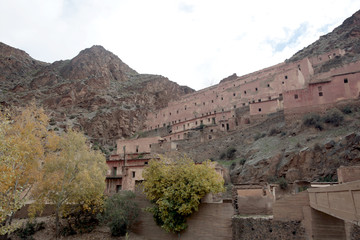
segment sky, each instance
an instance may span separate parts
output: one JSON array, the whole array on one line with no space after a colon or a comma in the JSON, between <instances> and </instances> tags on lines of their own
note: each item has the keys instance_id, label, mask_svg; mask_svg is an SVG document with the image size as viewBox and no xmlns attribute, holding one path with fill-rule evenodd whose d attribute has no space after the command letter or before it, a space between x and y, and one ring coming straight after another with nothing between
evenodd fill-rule
<instances>
[{"instance_id":1,"label":"sky","mask_svg":"<svg viewBox=\"0 0 360 240\"><path fill-rule=\"evenodd\" d=\"M50 63L75 57L81 50L96 45L101 45L118 56L123 61L139 73L156 74L164 76L181 85L186 85L197 90L216 84L222 79L235 73L239 76L282 62L338 26L347 18L360 9L360 0L303 0L299 1L287 0L218 0L66 0L0 0L0 42L25 51L35 59Z\"/></svg>"}]
</instances>

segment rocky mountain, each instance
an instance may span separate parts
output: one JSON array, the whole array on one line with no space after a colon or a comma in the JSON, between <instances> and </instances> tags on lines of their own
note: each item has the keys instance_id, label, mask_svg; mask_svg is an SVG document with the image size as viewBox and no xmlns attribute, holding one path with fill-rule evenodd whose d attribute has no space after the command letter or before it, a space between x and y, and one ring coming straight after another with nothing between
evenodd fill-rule
<instances>
[{"instance_id":1,"label":"rocky mountain","mask_svg":"<svg viewBox=\"0 0 360 240\"><path fill-rule=\"evenodd\" d=\"M179 85L160 75L140 74L128 66L118 57L101 46L94 46L84 50L71 60L57 61L51 64L38 61L32 58L26 52L11 47L0 42L0 103L4 106L23 106L33 99L47 110L51 118L52 130L61 131L68 127L82 129L94 143L113 145L116 139L130 136L143 127L144 121L148 112L165 106L169 100L173 100L183 95L195 91L187 87Z\"/></svg>"},{"instance_id":2,"label":"rocky mountain","mask_svg":"<svg viewBox=\"0 0 360 240\"><path fill-rule=\"evenodd\" d=\"M341 60L351 61L358 60L360 52L360 9L350 17L345 20L340 26L336 28L331 32L321 37L316 41L310 45L301 50L292 56L288 61L296 61L302 59L306 57L310 57L326 53L331 50L337 48L346 50L347 55Z\"/></svg>"}]
</instances>

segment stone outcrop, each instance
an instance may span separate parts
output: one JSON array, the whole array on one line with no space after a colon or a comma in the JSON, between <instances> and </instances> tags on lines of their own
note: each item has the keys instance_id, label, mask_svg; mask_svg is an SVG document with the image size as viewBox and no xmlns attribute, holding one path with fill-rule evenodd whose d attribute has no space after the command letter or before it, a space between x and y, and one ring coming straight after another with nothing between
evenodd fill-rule
<instances>
[{"instance_id":1,"label":"stone outcrop","mask_svg":"<svg viewBox=\"0 0 360 240\"><path fill-rule=\"evenodd\" d=\"M83 130L94 143L105 144L114 146L114 140L130 136L144 127L144 120L147 113L165 106L169 101L174 100L183 95L195 91L187 87L179 85L160 75L140 74L133 70L114 54L108 51L101 46L94 46L84 50L71 60L57 61L51 64L38 61L32 58L25 52L0 43L0 88L1 94L0 103L5 106L15 106L24 105L33 99L47 110L51 117L52 129L61 131L69 127Z\"/></svg>"}]
</instances>

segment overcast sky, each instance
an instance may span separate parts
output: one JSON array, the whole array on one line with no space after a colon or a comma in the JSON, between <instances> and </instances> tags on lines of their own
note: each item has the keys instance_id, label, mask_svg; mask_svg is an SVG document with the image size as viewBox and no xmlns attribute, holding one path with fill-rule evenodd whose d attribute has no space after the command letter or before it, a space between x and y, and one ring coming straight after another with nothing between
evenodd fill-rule
<instances>
[{"instance_id":1,"label":"overcast sky","mask_svg":"<svg viewBox=\"0 0 360 240\"><path fill-rule=\"evenodd\" d=\"M37 60L51 62L73 58L82 50L93 45L101 45L115 54L132 68L140 73L148 73L162 75L182 85L186 85L198 90L217 83L222 79L234 73L240 76L282 62L323 35L331 31L360 8L360 0L303 0L299 1L283 0L253 0L249 1L233 0L191 0L180 1L174 0L0 0L0 41L11 46L24 50Z\"/></svg>"}]
</instances>

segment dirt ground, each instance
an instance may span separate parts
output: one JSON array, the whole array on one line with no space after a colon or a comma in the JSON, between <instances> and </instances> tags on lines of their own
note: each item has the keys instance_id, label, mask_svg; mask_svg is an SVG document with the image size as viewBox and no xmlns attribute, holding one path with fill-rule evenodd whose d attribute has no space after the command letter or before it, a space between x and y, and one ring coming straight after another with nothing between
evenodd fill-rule
<instances>
[{"instance_id":1,"label":"dirt ground","mask_svg":"<svg viewBox=\"0 0 360 240\"><path fill-rule=\"evenodd\" d=\"M67 240L121 240L125 240L125 237L112 237L110 230L107 226L97 226L92 232L83 234L78 234L65 237L60 237L60 239ZM55 230L54 217L42 217L36 218L37 223L44 222L45 224L45 229L41 230L37 232L32 236L34 240L44 240L55 239ZM131 240L146 240L146 238L137 235L133 233L130 233L128 239ZM16 220L13 222L26 225L27 219L21 219L20 220ZM12 234L11 237L12 240L20 240L22 239L15 234Z\"/></svg>"}]
</instances>

